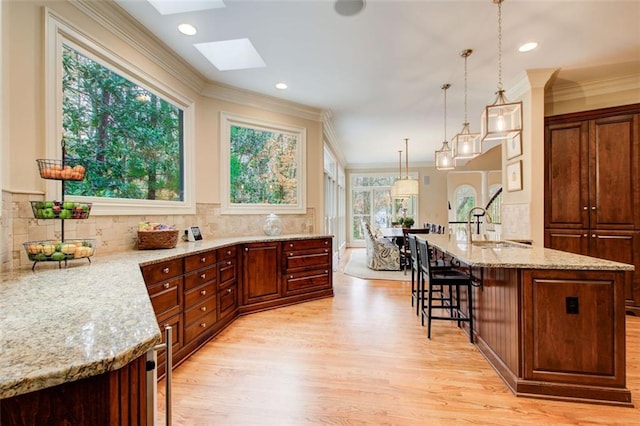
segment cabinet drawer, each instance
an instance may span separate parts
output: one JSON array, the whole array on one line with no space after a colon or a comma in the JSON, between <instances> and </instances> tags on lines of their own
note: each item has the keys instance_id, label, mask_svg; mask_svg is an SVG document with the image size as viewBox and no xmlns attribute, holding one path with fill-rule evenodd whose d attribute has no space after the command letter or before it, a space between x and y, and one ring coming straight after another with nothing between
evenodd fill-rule
<instances>
[{"instance_id":1,"label":"cabinet drawer","mask_svg":"<svg viewBox=\"0 0 640 426\"><path fill-rule=\"evenodd\" d=\"M237 286L238 285L234 284L230 286L218 290L219 308L219 317L225 316L228 313L233 311L237 306L237 302L238 298L237 293Z\"/></svg>"},{"instance_id":2,"label":"cabinet drawer","mask_svg":"<svg viewBox=\"0 0 640 426\"><path fill-rule=\"evenodd\" d=\"M210 296L215 295L215 282L211 282L199 287L185 292L185 307L189 308L199 303Z\"/></svg>"},{"instance_id":3,"label":"cabinet drawer","mask_svg":"<svg viewBox=\"0 0 640 426\"><path fill-rule=\"evenodd\" d=\"M206 315L206 314L216 310L216 299L213 294L207 299L201 300L197 304L190 308L185 311L185 324L188 326L200 317Z\"/></svg>"},{"instance_id":4,"label":"cabinet drawer","mask_svg":"<svg viewBox=\"0 0 640 426\"><path fill-rule=\"evenodd\" d=\"M223 261L229 259L235 259L237 251L236 246L231 246L229 247L221 248L217 250L217 255L218 261Z\"/></svg>"},{"instance_id":5,"label":"cabinet drawer","mask_svg":"<svg viewBox=\"0 0 640 426\"><path fill-rule=\"evenodd\" d=\"M189 273L185 275L185 291L192 289L201 285L208 282L217 280L217 268L218 267L214 266L209 268Z\"/></svg>"},{"instance_id":6,"label":"cabinet drawer","mask_svg":"<svg viewBox=\"0 0 640 426\"><path fill-rule=\"evenodd\" d=\"M327 249L299 251L286 251L285 269L287 270L301 268L328 266L331 261L331 255L328 248Z\"/></svg>"},{"instance_id":7,"label":"cabinet drawer","mask_svg":"<svg viewBox=\"0 0 640 426\"><path fill-rule=\"evenodd\" d=\"M218 283L219 287L223 287L230 282L236 279L237 273L237 262L235 258L233 259L228 259L223 262L219 264L219 278Z\"/></svg>"},{"instance_id":8,"label":"cabinet drawer","mask_svg":"<svg viewBox=\"0 0 640 426\"><path fill-rule=\"evenodd\" d=\"M201 253L192 255L185 257L185 272L189 272L209 266L216 264L216 251L212 250L205 252Z\"/></svg>"},{"instance_id":9,"label":"cabinet drawer","mask_svg":"<svg viewBox=\"0 0 640 426\"><path fill-rule=\"evenodd\" d=\"M325 238L323 239L318 239L298 240L283 242L283 248L285 252L293 250L305 250L317 248L324 248L331 249L331 238Z\"/></svg>"},{"instance_id":10,"label":"cabinet drawer","mask_svg":"<svg viewBox=\"0 0 640 426\"><path fill-rule=\"evenodd\" d=\"M142 273L146 284L149 285L164 281L183 274L183 267L182 258L174 259L147 266L141 267Z\"/></svg>"},{"instance_id":11,"label":"cabinet drawer","mask_svg":"<svg viewBox=\"0 0 640 426\"><path fill-rule=\"evenodd\" d=\"M207 313L192 324L185 327L185 341L190 342L196 338L201 334L211 327L215 324L216 314L215 310Z\"/></svg>"},{"instance_id":12,"label":"cabinet drawer","mask_svg":"<svg viewBox=\"0 0 640 426\"><path fill-rule=\"evenodd\" d=\"M155 313L158 318L167 318L180 312L180 302L182 294L182 276L168 281L158 283L148 287L148 291Z\"/></svg>"},{"instance_id":13,"label":"cabinet drawer","mask_svg":"<svg viewBox=\"0 0 640 426\"><path fill-rule=\"evenodd\" d=\"M312 289L331 288L331 269L317 269L317 270L286 274L285 276L286 284L286 290L288 294L298 292L303 292Z\"/></svg>"}]
</instances>

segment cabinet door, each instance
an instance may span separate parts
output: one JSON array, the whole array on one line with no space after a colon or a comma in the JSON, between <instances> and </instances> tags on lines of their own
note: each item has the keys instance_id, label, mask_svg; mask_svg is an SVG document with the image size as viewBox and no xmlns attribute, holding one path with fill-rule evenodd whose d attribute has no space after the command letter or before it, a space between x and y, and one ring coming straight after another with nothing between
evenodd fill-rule
<instances>
[{"instance_id":1,"label":"cabinet door","mask_svg":"<svg viewBox=\"0 0 640 426\"><path fill-rule=\"evenodd\" d=\"M590 255L596 257L634 265L637 271L640 271L640 232L636 231L593 231L590 236ZM636 306L640 304L640 272L628 272L625 283L625 298L628 304Z\"/></svg>"},{"instance_id":2,"label":"cabinet door","mask_svg":"<svg viewBox=\"0 0 640 426\"><path fill-rule=\"evenodd\" d=\"M279 276L280 252L280 242L269 243L254 243L244 245L243 252L243 276L242 280L243 286L243 304L248 304L257 303L279 298L281 295L281 281Z\"/></svg>"},{"instance_id":3,"label":"cabinet door","mask_svg":"<svg viewBox=\"0 0 640 426\"><path fill-rule=\"evenodd\" d=\"M589 212L588 175L588 121L577 121L576 122L548 125L545 130L545 228L588 228Z\"/></svg>"},{"instance_id":4,"label":"cabinet door","mask_svg":"<svg viewBox=\"0 0 640 426\"><path fill-rule=\"evenodd\" d=\"M589 237L588 230L582 230L578 229L574 230L563 230L549 229L545 231L545 247L577 254L589 255Z\"/></svg>"},{"instance_id":5,"label":"cabinet door","mask_svg":"<svg viewBox=\"0 0 640 426\"><path fill-rule=\"evenodd\" d=\"M635 229L640 227L639 209L638 205L640 185L637 184L640 159L638 133L638 114L628 114L619 116L590 120L589 136L590 166L591 171L590 182L590 227L598 229Z\"/></svg>"}]
</instances>

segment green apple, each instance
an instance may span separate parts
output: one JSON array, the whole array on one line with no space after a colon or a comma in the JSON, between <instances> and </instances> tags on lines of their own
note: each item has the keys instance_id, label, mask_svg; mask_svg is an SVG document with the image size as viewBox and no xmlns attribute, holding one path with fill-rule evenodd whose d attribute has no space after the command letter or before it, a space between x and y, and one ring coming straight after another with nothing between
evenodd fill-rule
<instances>
[{"instance_id":1,"label":"green apple","mask_svg":"<svg viewBox=\"0 0 640 426\"><path fill-rule=\"evenodd\" d=\"M74 208L74 202L71 202L65 201L62 206L63 206L64 209L71 210Z\"/></svg>"},{"instance_id":2,"label":"green apple","mask_svg":"<svg viewBox=\"0 0 640 426\"><path fill-rule=\"evenodd\" d=\"M52 208L54 204L52 201L46 201L45 203L44 201L44 206L47 208Z\"/></svg>"},{"instance_id":3,"label":"green apple","mask_svg":"<svg viewBox=\"0 0 640 426\"><path fill-rule=\"evenodd\" d=\"M58 217L61 219L69 219L72 217L72 213L71 210L66 209L62 209L64 210L61 210Z\"/></svg>"},{"instance_id":4,"label":"green apple","mask_svg":"<svg viewBox=\"0 0 640 426\"><path fill-rule=\"evenodd\" d=\"M53 260L62 261L60 260L65 260L66 256L64 253L58 252L56 252L51 255L51 259Z\"/></svg>"},{"instance_id":5,"label":"green apple","mask_svg":"<svg viewBox=\"0 0 640 426\"><path fill-rule=\"evenodd\" d=\"M45 208L43 211L43 217L44 219L48 219L55 218L55 213L52 208Z\"/></svg>"}]
</instances>

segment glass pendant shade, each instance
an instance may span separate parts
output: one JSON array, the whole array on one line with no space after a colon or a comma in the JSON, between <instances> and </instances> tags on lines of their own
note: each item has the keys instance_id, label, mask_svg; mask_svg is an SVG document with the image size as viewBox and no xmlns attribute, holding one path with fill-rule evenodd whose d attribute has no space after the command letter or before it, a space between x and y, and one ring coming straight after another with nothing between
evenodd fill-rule
<instances>
[{"instance_id":1,"label":"glass pendant shade","mask_svg":"<svg viewBox=\"0 0 640 426\"><path fill-rule=\"evenodd\" d=\"M508 103L504 96L504 90L499 90L494 104L486 106L481 117L481 129L482 141L490 141L505 140L513 138L520 134L522 130L522 102L518 102Z\"/></svg>"},{"instance_id":2,"label":"glass pendant shade","mask_svg":"<svg viewBox=\"0 0 640 426\"><path fill-rule=\"evenodd\" d=\"M436 170L451 170L455 168L455 165L452 151L449 146L447 141L445 140L440 150L435 150L435 156Z\"/></svg>"},{"instance_id":3,"label":"glass pendant shade","mask_svg":"<svg viewBox=\"0 0 640 426\"><path fill-rule=\"evenodd\" d=\"M451 141L453 154L453 159L468 159L473 158L481 154L481 139L479 133L471 133L469 127L469 123L464 123L462 131L453 137Z\"/></svg>"}]
</instances>

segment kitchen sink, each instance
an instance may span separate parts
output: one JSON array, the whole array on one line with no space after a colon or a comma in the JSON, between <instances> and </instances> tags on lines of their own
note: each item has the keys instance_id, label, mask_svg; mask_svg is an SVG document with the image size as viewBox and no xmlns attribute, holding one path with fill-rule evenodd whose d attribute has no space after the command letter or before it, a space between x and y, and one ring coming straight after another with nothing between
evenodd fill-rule
<instances>
[{"instance_id":1,"label":"kitchen sink","mask_svg":"<svg viewBox=\"0 0 640 426\"><path fill-rule=\"evenodd\" d=\"M483 248L529 248L529 246L515 243L507 241L485 240L480 240L476 241L472 241L472 245L477 246Z\"/></svg>"}]
</instances>

